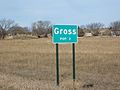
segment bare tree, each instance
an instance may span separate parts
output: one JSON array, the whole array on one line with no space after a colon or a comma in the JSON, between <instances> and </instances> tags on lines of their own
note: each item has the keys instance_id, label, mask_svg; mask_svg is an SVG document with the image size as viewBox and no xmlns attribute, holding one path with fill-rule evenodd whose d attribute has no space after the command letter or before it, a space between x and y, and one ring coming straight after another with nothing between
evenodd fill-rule
<instances>
[{"instance_id":1,"label":"bare tree","mask_svg":"<svg viewBox=\"0 0 120 90\"><path fill-rule=\"evenodd\" d=\"M44 34L46 38L48 33L49 33L49 29L51 25L50 21L36 21L38 22L34 22L32 25L32 30L33 34L39 36L39 37Z\"/></svg>"},{"instance_id":2,"label":"bare tree","mask_svg":"<svg viewBox=\"0 0 120 90\"><path fill-rule=\"evenodd\" d=\"M14 21L9 19L8 20L6 19L1 19L0 22L0 38L3 39L4 39L7 34L6 31L10 29L12 27L16 25Z\"/></svg>"},{"instance_id":3,"label":"bare tree","mask_svg":"<svg viewBox=\"0 0 120 90\"><path fill-rule=\"evenodd\" d=\"M83 26L84 25L78 27L78 35L79 37L83 37L85 34L84 29L86 28Z\"/></svg>"},{"instance_id":4,"label":"bare tree","mask_svg":"<svg viewBox=\"0 0 120 90\"><path fill-rule=\"evenodd\" d=\"M98 36L99 32L99 30L103 28L104 26L104 24L100 23L93 23L86 25L86 28L93 33L94 36Z\"/></svg>"},{"instance_id":5,"label":"bare tree","mask_svg":"<svg viewBox=\"0 0 120 90\"><path fill-rule=\"evenodd\" d=\"M114 35L119 36L120 36L120 21L115 21L110 24L110 28L113 32Z\"/></svg>"},{"instance_id":6,"label":"bare tree","mask_svg":"<svg viewBox=\"0 0 120 90\"><path fill-rule=\"evenodd\" d=\"M104 24L100 23L92 23L87 25L86 24L87 29L93 30L97 30L103 28L104 26Z\"/></svg>"},{"instance_id":7,"label":"bare tree","mask_svg":"<svg viewBox=\"0 0 120 90\"><path fill-rule=\"evenodd\" d=\"M112 30L120 30L120 21L115 21L111 23L110 26Z\"/></svg>"},{"instance_id":8,"label":"bare tree","mask_svg":"<svg viewBox=\"0 0 120 90\"><path fill-rule=\"evenodd\" d=\"M7 32L7 34L13 35L22 34L27 34L25 35L30 34L30 32L28 28L28 27L15 26L11 27Z\"/></svg>"}]
</instances>

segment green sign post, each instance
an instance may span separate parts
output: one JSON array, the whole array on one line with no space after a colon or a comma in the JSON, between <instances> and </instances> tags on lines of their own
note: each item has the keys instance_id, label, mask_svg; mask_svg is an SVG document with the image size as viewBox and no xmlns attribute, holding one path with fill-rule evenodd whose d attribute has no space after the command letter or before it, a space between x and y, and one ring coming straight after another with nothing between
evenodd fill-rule
<instances>
[{"instance_id":1,"label":"green sign post","mask_svg":"<svg viewBox=\"0 0 120 90\"><path fill-rule=\"evenodd\" d=\"M56 73L57 85L59 85L59 50L58 52L59 49L58 44L61 44L72 43L72 47L73 59L73 79L75 82L75 43L79 42L78 41L78 26L76 25L53 25L52 30L52 41L55 45L56 43Z\"/></svg>"}]
</instances>

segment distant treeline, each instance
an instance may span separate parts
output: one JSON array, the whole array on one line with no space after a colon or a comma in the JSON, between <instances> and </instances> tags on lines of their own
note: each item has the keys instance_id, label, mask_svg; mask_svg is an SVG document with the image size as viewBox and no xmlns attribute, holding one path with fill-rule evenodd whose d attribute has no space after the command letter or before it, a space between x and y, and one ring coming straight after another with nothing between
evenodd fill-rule
<instances>
[{"instance_id":1,"label":"distant treeline","mask_svg":"<svg viewBox=\"0 0 120 90\"><path fill-rule=\"evenodd\" d=\"M28 35L37 36L38 38L47 37L49 36L47 35L51 35L52 29L52 23L49 21L45 21L39 20L35 22L33 22L30 28L26 27L23 27L18 24L13 20L9 19L1 19L0 22L0 39L5 39L6 36L11 36L22 35L20 34L24 35ZM119 20L117 21L111 22L109 26L107 27L106 28L104 24L99 22L91 23L86 25L82 25L78 27L78 31L79 31L78 33L79 37L85 36L86 33L91 33L92 36L96 36L103 35L110 36L114 35L116 36L120 36L120 22Z\"/></svg>"}]
</instances>

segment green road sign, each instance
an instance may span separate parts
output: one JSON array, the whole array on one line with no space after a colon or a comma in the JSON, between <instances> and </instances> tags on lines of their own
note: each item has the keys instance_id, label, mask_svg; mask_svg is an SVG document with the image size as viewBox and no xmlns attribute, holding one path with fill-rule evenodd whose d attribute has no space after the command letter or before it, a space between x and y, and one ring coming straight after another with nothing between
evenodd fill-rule
<instances>
[{"instance_id":1,"label":"green road sign","mask_svg":"<svg viewBox=\"0 0 120 90\"><path fill-rule=\"evenodd\" d=\"M62 43L60 44L65 43L77 43L78 41L78 26L76 25L53 25L52 30L52 42L56 44L57 43Z\"/></svg>"}]
</instances>

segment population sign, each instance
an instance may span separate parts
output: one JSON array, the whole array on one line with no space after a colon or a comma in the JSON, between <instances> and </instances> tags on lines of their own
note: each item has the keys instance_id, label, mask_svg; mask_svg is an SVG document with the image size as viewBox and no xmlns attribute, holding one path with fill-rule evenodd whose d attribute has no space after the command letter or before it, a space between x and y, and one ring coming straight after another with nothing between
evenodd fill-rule
<instances>
[{"instance_id":1,"label":"population sign","mask_svg":"<svg viewBox=\"0 0 120 90\"><path fill-rule=\"evenodd\" d=\"M78 41L78 26L76 25L53 25L52 30L52 42L56 44L61 43L59 44L66 43L77 43Z\"/></svg>"},{"instance_id":2,"label":"population sign","mask_svg":"<svg viewBox=\"0 0 120 90\"><path fill-rule=\"evenodd\" d=\"M72 50L73 54L71 55L73 55L72 60L73 58L73 65L72 63L73 67L73 79L75 82L75 43L79 42L78 41L78 26L76 25L53 25L52 30L52 41L55 45L56 43L56 77L57 85L59 85L59 46L58 48L59 45L58 44L68 43L72 43Z\"/></svg>"}]
</instances>

